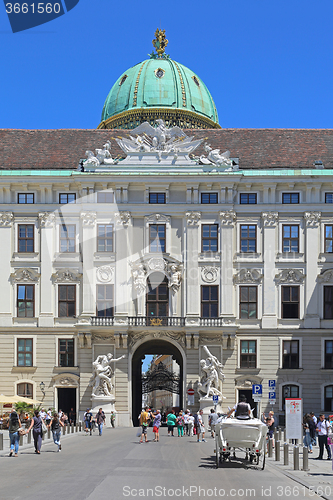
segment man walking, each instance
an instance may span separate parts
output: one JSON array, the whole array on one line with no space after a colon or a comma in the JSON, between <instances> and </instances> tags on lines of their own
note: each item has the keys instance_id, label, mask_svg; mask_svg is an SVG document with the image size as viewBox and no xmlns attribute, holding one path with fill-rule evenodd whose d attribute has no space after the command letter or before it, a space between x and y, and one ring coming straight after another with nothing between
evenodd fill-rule
<instances>
[{"instance_id":1,"label":"man walking","mask_svg":"<svg viewBox=\"0 0 333 500\"><path fill-rule=\"evenodd\" d=\"M98 427L99 435L100 436L102 436L102 432L103 426L105 422L105 418L106 418L103 410L101 409L103 408L99 408L99 410L95 418Z\"/></svg>"},{"instance_id":2,"label":"man walking","mask_svg":"<svg viewBox=\"0 0 333 500\"><path fill-rule=\"evenodd\" d=\"M89 431L91 437L92 433L92 420L93 416L89 408L87 410L84 415L85 429L86 436L87 435Z\"/></svg>"},{"instance_id":3,"label":"man walking","mask_svg":"<svg viewBox=\"0 0 333 500\"><path fill-rule=\"evenodd\" d=\"M316 458L322 461L323 457L324 447L325 446L328 455L327 460L331 460L331 451L327 441L328 433L330 429L330 425L325 418L325 414L320 414L319 419L317 423L318 441L319 447L319 457Z\"/></svg>"},{"instance_id":4,"label":"man walking","mask_svg":"<svg viewBox=\"0 0 333 500\"><path fill-rule=\"evenodd\" d=\"M115 415L113 411L112 412L111 410L110 421L112 428L115 428Z\"/></svg>"}]
</instances>

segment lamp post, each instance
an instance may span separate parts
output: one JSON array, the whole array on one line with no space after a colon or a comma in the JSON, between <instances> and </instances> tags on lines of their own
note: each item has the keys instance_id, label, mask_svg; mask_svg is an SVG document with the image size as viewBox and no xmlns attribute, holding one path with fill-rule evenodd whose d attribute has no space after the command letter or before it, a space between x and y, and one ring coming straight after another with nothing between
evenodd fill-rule
<instances>
[{"instance_id":1,"label":"lamp post","mask_svg":"<svg viewBox=\"0 0 333 500\"><path fill-rule=\"evenodd\" d=\"M41 391L43 395L43 399L45 396L45 385L43 381L41 382L40 382L39 386Z\"/></svg>"}]
</instances>

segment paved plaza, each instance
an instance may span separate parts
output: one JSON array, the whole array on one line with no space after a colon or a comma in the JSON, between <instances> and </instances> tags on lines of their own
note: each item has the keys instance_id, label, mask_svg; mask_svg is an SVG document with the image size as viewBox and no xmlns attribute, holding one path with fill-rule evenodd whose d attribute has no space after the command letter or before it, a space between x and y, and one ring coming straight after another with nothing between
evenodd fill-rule
<instances>
[{"instance_id":1,"label":"paved plaza","mask_svg":"<svg viewBox=\"0 0 333 500\"><path fill-rule=\"evenodd\" d=\"M151 442L139 444L136 436L137 428L105 428L101 438L96 431L91 437L82 433L65 435L62 439L62 451L58 454L52 441L43 442L41 455L35 455L33 447L26 444L20 449L18 458L9 458L7 449L0 453L1 481L1 500L54 500L65 499L78 500L88 499L119 500L127 498L225 498L254 498L285 499L289 498L310 499L326 498L333 499L332 471L331 462L310 460L310 472L293 472L291 467L277 466L273 459L267 459L265 471L260 470L254 466L248 466L242 458L233 461L220 469L215 469L214 440L208 436L206 443L197 443L195 438L168 437L166 428L161 428L160 443ZM306 482L313 486L313 491L309 491L305 486ZM152 429L149 429L149 440L153 439ZM293 476L288 478L286 473ZM323 494L318 496L316 491Z\"/></svg>"}]
</instances>

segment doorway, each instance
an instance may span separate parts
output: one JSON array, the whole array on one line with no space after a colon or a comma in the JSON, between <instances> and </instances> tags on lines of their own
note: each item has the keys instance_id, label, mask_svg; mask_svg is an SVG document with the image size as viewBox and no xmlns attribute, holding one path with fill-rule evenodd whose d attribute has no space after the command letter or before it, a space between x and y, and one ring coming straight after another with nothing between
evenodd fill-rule
<instances>
[{"instance_id":1,"label":"doorway","mask_svg":"<svg viewBox=\"0 0 333 500\"><path fill-rule=\"evenodd\" d=\"M252 410L253 408L253 414L254 418L257 418L257 407L258 403L256 403L253 401L252 394L252 390L244 389L239 389L238 392L238 402L241 395L243 395L246 397L247 403L249 403Z\"/></svg>"},{"instance_id":2,"label":"doorway","mask_svg":"<svg viewBox=\"0 0 333 500\"><path fill-rule=\"evenodd\" d=\"M184 408L183 385L184 372L183 365L183 359L180 351L176 346L166 341L158 339L154 339L146 342L138 347L135 352L132 359L132 419L134 427L139 425L138 417L141 413L143 397L143 390L142 386L143 382L142 369L142 365L145 355L167 355L173 358L175 362L179 365L179 387L178 391L179 397L179 405L182 410ZM161 390L165 389L164 384L160 384L159 389ZM158 401L158 406L162 402Z\"/></svg>"},{"instance_id":3,"label":"doorway","mask_svg":"<svg viewBox=\"0 0 333 500\"><path fill-rule=\"evenodd\" d=\"M62 411L68 415L71 410L72 407L75 412L76 412L76 388L57 388L58 398L58 412L61 408Z\"/></svg>"}]
</instances>

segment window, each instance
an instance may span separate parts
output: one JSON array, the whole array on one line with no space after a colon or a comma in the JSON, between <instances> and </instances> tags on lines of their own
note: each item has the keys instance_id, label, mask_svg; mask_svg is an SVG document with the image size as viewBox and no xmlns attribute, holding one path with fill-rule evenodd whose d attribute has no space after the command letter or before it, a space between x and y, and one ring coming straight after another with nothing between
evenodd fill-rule
<instances>
[{"instance_id":1,"label":"window","mask_svg":"<svg viewBox=\"0 0 333 500\"><path fill-rule=\"evenodd\" d=\"M218 286L214 285L215 286L211 286L201 285L201 317L214 318L218 317Z\"/></svg>"},{"instance_id":2,"label":"window","mask_svg":"<svg viewBox=\"0 0 333 500\"><path fill-rule=\"evenodd\" d=\"M32 193L18 193L18 204L34 204L34 194Z\"/></svg>"},{"instance_id":3,"label":"window","mask_svg":"<svg viewBox=\"0 0 333 500\"><path fill-rule=\"evenodd\" d=\"M325 243L325 250L323 250L327 253L332 253L333 251L333 225L325 225L325 240L324 245Z\"/></svg>"},{"instance_id":4,"label":"window","mask_svg":"<svg viewBox=\"0 0 333 500\"><path fill-rule=\"evenodd\" d=\"M282 193L282 203L285 204L298 204L299 202L299 193Z\"/></svg>"},{"instance_id":5,"label":"window","mask_svg":"<svg viewBox=\"0 0 333 500\"><path fill-rule=\"evenodd\" d=\"M217 252L218 250L218 225L216 224L203 224L202 227L202 252L206 252L210 251L213 252Z\"/></svg>"},{"instance_id":6,"label":"window","mask_svg":"<svg viewBox=\"0 0 333 500\"><path fill-rule=\"evenodd\" d=\"M75 236L76 230L75 225L61 225L60 228L60 252L75 252Z\"/></svg>"},{"instance_id":7,"label":"window","mask_svg":"<svg viewBox=\"0 0 333 500\"><path fill-rule=\"evenodd\" d=\"M99 191L97 194L97 203L113 203L114 201L114 193L111 191Z\"/></svg>"},{"instance_id":8,"label":"window","mask_svg":"<svg viewBox=\"0 0 333 500\"><path fill-rule=\"evenodd\" d=\"M282 251L285 252L299 252L299 226L297 225L284 225L282 226L283 238L283 247Z\"/></svg>"},{"instance_id":9,"label":"window","mask_svg":"<svg viewBox=\"0 0 333 500\"><path fill-rule=\"evenodd\" d=\"M297 340L286 340L284 341L283 342L283 357L282 368L285 369L295 369L299 368L299 341Z\"/></svg>"},{"instance_id":10,"label":"window","mask_svg":"<svg viewBox=\"0 0 333 500\"><path fill-rule=\"evenodd\" d=\"M168 316L168 303L169 299L168 290L168 282L167 278L162 275L158 273L153 273L148 279L147 283L148 287L146 299L146 313L148 317L164 317ZM163 280L160 279L163 277Z\"/></svg>"},{"instance_id":11,"label":"window","mask_svg":"<svg viewBox=\"0 0 333 500\"><path fill-rule=\"evenodd\" d=\"M149 251L152 252L165 252L166 250L166 225L158 224L151 224L149 227Z\"/></svg>"},{"instance_id":12,"label":"window","mask_svg":"<svg viewBox=\"0 0 333 500\"><path fill-rule=\"evenodd\" d=\"M325 193L325 203L333 203L333 193Z\"/></svg>"},{"instance_id":13,"label":"window","mask_svg":"<svg viewBox=\"0 0 333 500\"><path fill-rule=\"evenodd\" d=\"M17 395L22 397L33 398L33 385L29 383L19 383L21 384L17 384Z\"/></svg>"},{"instance_id":14,"label":"window","mask_svg":"<svg viewBox=\"0 0 333 500\"><path fill-rule=\"evenodd\" d=\"M333 385L331 385L325 387L324 396L324 411L327 412L331 412L333 409Z\"/></svg>"},{"instance_id":15,"label":"window","mask_svg":"<svg viewBox=\"0 0 333 500\"><path fill-rule=\"evenodd\" d=\"M166 197L165 193L149 193L149 203L152 204L165 204L166 202Z\"/></svg>"},{"instance_id":16,"label":"window","mask_svg":"<svg viewBox=\"0 0 333 500\"><path fill-rule=\"evenodd\" d=\"M97 248L97 252L112 252L113 250L113 225L110 224L104 225L99 224L98 227Z\"/></svg>"},{"instance_id":17,"label":"window","mask_svg":"<svg viewBox=\"0 0 333 500\"><path fill-rule=\"evenodd\" d=\"M299 286L282 286L281 294L282 296L282 318L285 319L299 318Z\"/></svg>"},{"instance_id":18,"label":"window","mask_svg":"<svg viewBox=\"0 0 333 500\"><path fill-rule=\"evenodd\" d=\"M217 204L218 202L218 193L201 193L201 203L204 204Z\"/></svg>"},{"instance_id":19,"label":"window","mask_svg":"<svg viewBox=\"0 0 333 500\"><path fill-rule=\"evenodd\" d=\"M333 319L333 286L324 286L324 319Z\"/></svg>"},{"instance_id":20,"label":"window","mask_svg":"<svg viewBox=\"0 0 333 500\"><path fill-rule=\"evenodd\" d=\"M295 385L291 384L292 385L287 385L283 386L282 391L283 394L282 409L285 410L285 399L288 398L299 398L299 387Z\"/></svg>"},{"instance_id":21,"label":"window","mask_svg":"<svg viewBox=\"0 0 333 500\"><path fill-rule=\"evenodd\" d=\"M98 317L114 317L114 289L113 285L97 285L97 305L96 309L97 309L96 313Z\"/></svg>"},{"instance_id":22,"label":"window","mask_svg":"<svg viewBox=\"0 0 333 500\"><path fill-rule=\"evenodd\" d=\"M240 204L257 204L257 194L255 193L240 193Z\"/></svg>"},{"instance_id":23,"label":"window","mask_svg":"<svg viewBox=\"0 0 333 500\"><path fill-rule=\"evenodd\" d=\"M20 225L22 224L18 225L18 252L26 252L26 253L30 252L34 252L34 225L30 224L26 225Z\"/></svg>"},{"instance_id":24,"label":"window","mask_svg":"<svg viewBox=\"0 0 333 500\"><path fill-rule=\"evenodd\" d=\"M32 367L33 365L33 339L29 338L25 339L19 338L21 339L17 339L17 366L20 367Z\"/></svg>"},{"instance_id":25,"label":"window","mask_svg":"<svg viewBox=\"0 0 333 500\"><path fill-rule=\"evenodd\" d=\"M333 340L325 340L325 351L324 368L327 369L333 369Z\"/></svg>"},{"instance_id":26,"label":"window","mask_svg":"<svg viewBox=\"0 0 333 500\"><path fill-rule=\"evenodd\" d=\"M59 203L62 204L66 204L70 203L75 202L76 198L76 194L74 193L60 193L59 196Z\"/></svg>"},{"instance_id":27,"label":"window","mask_svg":"<svg viewBox=\"0 0 333 500\"><path fill-rule=\"evenodd\" d=\"M74 365L74 339L59 339L59 366L62 367L73 367Z\"/></svg>"},{"instance_id":28,"label":"window","mask_svg":"<svg viewBox=\"0 0 333 500\"><path fill-rule=\"evenodd\" d=\"M34 317L34 285L17 285L17 317Z\"/></svg>"},{"instance_id":29,"label":"window","mask_svg":"<svg viewBox=\"0 0 333 500\"><path fill-rule=\"evenodd\" d=\"M58 317L74 317L76 313L76 285L58 285Z\"/></svg>"},{"instance_id":30,"label":"window","mask_svg":"<svg viewBox=\"0 0 333 500\"><path fill-rule=\"evenodd\" d=\"M256 341L254 340L248 341L250 340L241 340L240 345L240 367L243 368L256 368Z\"/></svg>"},{"instance_id":31,"label":"window","mask_svg":"<svg viewBox=\"0 0 333 500\"><path fill-rule=\"evenodd\" d=\"M253 319L257 318L257 286L240 286L240 318Z\"/></svg>"},{"instance_id":32,"label":"window","mask_svg":"<svg viewBox=\"0 0 333 500\"><path fill-rule=\"evenodd\" d=\"M241 237L240 238L240 251L244 253L247 253L256 252L256 225L241 225L240 228Z\"/></svg>"}]
</instances>

